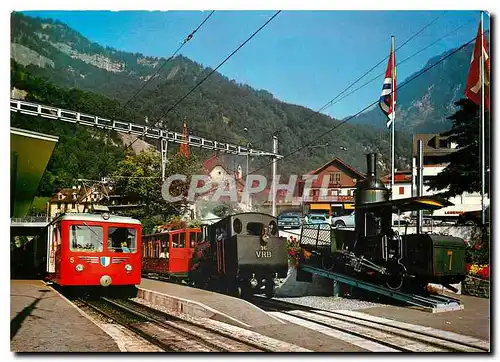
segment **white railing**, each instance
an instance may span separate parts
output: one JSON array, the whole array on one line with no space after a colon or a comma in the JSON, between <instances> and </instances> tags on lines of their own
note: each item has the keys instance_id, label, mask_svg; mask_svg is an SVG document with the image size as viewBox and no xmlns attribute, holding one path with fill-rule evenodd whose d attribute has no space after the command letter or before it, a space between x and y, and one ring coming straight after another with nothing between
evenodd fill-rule
<instances>
[{"instance_id":1,"label":"white railing","mask_svg":"<svg viewBox=\"0 0 500 362\"><path fill-rule=\"evenodd\" d=\"M93 115L83 113L35 103L20 100L10 99L10 108L12 112L17 112L28 115L36 116L78 124L105 129L110 129L119 132L156 139L165 139L169 142L184 144L186 143L191 146L233 154L256 156L273 156L279 159L283 156L269 152L241 146L229 143L216 141L188 134L187 141L182 133L162 129L143 125L134 124L129 122L112 120Z\"/></svg>"},{"instance_id":2,"label":"white railing","mask_svg":"<svg viewBox=\"0 0 500 362\"><path fill-rule=\"evenodd\" d=\"M49 220L47 216L27 216L29 217L15 218L11 218L11 224L16 223L35 223L48 222Z\"/></svg>"}]
</instances>

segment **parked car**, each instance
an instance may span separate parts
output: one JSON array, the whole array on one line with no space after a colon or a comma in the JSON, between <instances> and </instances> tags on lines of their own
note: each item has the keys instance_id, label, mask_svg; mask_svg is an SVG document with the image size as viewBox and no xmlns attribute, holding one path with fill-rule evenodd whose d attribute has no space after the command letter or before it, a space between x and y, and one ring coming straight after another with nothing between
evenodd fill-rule
<instances>
[{"instance_id":1,"label":"parked car","mask_svg":"<svg viewBox=\"0 0 500 362\"><path fill-rule=\"evenodd\" d=\"M351 214L337 217L333 217L331 221L331 225L335 227L355 227L355 213L354 210Z\"/></svg>"},{"instance_id":2,"label":"parked car","mask_svg":"<svg viewBox=\"0 0 500 362\"><path fill-rule=\"evenodd\" d=\"M332 226L337 227L355 227L355 210L351 214L343 216L337 217L332 218L332 223L331 221ZM401 214L398 218L398 214L392 213L392 225L405 225L410 223L411 219L407 215Z\"/></svg>"},{"instance_id":3,"label":"parked car","mask_svg":"<svg viewBox=\"0 0 500 362\"><path fill-rule=\"evenodd\" d=\"M292 229L298 229L300 228L302 223L301 216L300 214L290 213L283 213L278 216L278 228L281 229L289 228Z\"/></svg>"},{"instance_id":4,"label":"parked car","mask_svg":"<svg viewBox=\"0 0 500 362\"><path fill-rule=\"evenodd\" d=\"M305 221L309 224L319 224L328 223L328 220L326 216L322 214L311 214L307 216L307 221Z\"/></svg>"}]
</instances>

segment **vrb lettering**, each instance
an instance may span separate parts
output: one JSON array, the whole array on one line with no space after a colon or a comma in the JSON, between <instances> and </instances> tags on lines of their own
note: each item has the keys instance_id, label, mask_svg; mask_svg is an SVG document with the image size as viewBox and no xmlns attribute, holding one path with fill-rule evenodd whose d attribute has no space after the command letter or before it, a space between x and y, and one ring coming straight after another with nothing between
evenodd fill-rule
<instances>
[{"instance_id":1,"label":"vrb lettering","mask_svg":"<svg viewBox=\"0 0 500 362\"><path fill-rule=\"evenodd\" d=\"M272 252L268 250L266 246L262 246L261 245L260 250L255 251L257 259L258 258L272 258Z\"/></svg>"}]
</instances>

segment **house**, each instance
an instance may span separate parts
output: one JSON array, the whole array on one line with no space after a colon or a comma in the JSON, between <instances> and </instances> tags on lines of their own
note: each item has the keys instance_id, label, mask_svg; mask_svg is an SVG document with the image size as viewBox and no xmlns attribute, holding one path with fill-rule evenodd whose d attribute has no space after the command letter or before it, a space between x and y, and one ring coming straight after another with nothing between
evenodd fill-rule
<instances>
[{"instance_id":1,"label":"house","mask_svg":"<svg viewBox=\"0 0 500 362\"><path fill-rule=\"evenodd\" d=\"M124 211L139 207L141 207L140 202L114 193L113 187L109 186L95 187L79 187L74 186L71 188L64 188L57 191L49 200L47 205L49 218L52 219L63 213L76 213L91 212L96 205L106 205L111 213L121 214Z\"/></svg>"},{"instance_id":2,"label":"house","mask_svg":"<svg viewBox=\"0 0 500 362\"><path fill-rule=\"evenodd\" d=\"M394 187L392 195L392 199L396 199L407 198L412 197L412 170L395 170L395 176ZM389 174L382 177L381 180L388 189L391 189L391 179L393 175Z\"/></svg>"},{"instance_id":3,"label":"house","mask_svg":"<svg viewBox=\"0 0 500 362\"><path fill-rule=\"evenodd\" d=\"M449 140L448 137L444 137L437 134L415 134L413 140L413 157L417 157L418 140L423 140L423 160L424 168L423 172L424 186L424 195L430 195L442 192L446 190L430 190L426 185L429 181L436 177L436 175L445 169L448 163L446 156L453 152L457 152L457 145ZM455 205L434 211L432 215L439 218L456 218L463 213L468 212L481 210L481 194L477 193L467 193L448 199ZM417 174L417 170L415 166L412 171L412 175L416 181ZM486 206L489 205L489 199L485 199ZM413 194L416 196L416 192Z\"/></svg>"},{"instance_id":4,"label":"house","mask_svg":"<svg viewBox=\"0 0 500 362\"><path fill-rule=\"evenodd\" d=\"M338 216L347 214L354 210L354 194L355 186L357 182L364 179L366 175L349 165L339 158L335 157L317 169L310 171L303 175L301 180L298 180L297 196L302 199L305 212L316 212L327 213L331 216ZM314 181L307 181L308 178L316 176Z\"/></svg>"},{"instance_id":5,"label":"house","mask_svg":"<svg viewBox=\"0 0 500 362\"><path fill-rule=\"evenodd\" d=\"M233 179L235 181L237 200L241 201L245 186L245 182L241 176L241 172L235 171L229 171L228 162L222 155L214 154L213 156L203 162L202 168L206 175L209 176L212 187L202 196L205 198L212 198L219 185L223 185L228 188ZM225 196L218 200L222 202L227 201L231 201L229 196Z\"/></svg>"}]
</instances>

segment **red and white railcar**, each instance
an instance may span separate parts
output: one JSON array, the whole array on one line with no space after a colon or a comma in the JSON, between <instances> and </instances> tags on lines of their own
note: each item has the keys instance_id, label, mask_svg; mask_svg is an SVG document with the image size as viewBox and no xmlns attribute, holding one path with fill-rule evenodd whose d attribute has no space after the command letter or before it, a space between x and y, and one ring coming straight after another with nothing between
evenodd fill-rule
<instances>
[{"instance_id":1,"label":"red and white railcar","mask_svg":"<svg viewBox=\"0 0 500 362\"><path fill-rule=\"evenodd\" d=\"M48 279L61 286L132 286L140 284L141 276L141 223L137 219L106 214L68 213L60 216L50 223L47 230L47 265Z\"/></svg>"},{"instance_id":2,"label":"red and white railcar","mask_svg":"<svg viewBox=\"0 0 500 362\"><path fill-rule=\"evenodd\" d=\"M195 244L201 240L202 234L200 228L187 228L183 229L174 230L143 236L143 255L142 268L144 274L155 275L161 275L181 279L187 278L194 252Z\"/></svg>"}]
</instances>

